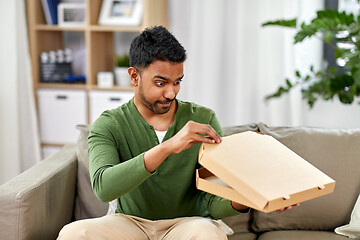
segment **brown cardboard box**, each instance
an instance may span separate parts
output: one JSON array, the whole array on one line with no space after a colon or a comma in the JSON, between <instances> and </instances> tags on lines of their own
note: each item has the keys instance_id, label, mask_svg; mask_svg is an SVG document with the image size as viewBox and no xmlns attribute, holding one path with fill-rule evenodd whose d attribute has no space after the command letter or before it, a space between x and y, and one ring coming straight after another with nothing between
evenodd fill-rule
<instances>
[{"instance_id":1,"label":"brown cardboard box","mask_svg":"<svg viewBox=\"0 0 360 240\"><path fill-rule=\"evenodd\" d=\"M264 135L249 131L224 137L222 143L218 144L202 144L199 153L199 163L205 168L197 170L196 183L198 189L214 194L267 213L291 205L321 196L333 192L335 181L271 136Z\"/></svg>"}]
</instances>

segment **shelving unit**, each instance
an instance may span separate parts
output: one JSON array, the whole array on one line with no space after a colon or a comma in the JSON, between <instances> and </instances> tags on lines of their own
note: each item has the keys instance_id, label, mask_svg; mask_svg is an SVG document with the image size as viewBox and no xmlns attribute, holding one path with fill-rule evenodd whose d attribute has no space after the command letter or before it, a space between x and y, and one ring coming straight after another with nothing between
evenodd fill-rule
<instances>
[{"instance_id":1,"label":"shelving unit","mask_svg":"<svg viewBox=\"0 0 360 240\"><path fill-rule=\"evenodd\" d=\"M41 0L27 0L28 31L30 43L30 49L32 69L34 94L36 97L38 89L68 89L83 90L88 93L95 90L132 91L132 87L120 87L115 85L113 88L98 88L96 77L98 72L107 71L113 71L114 65L114 34L118 32L139 33L148 26L161 25L168 27L168 0L144 0L144 9L141 26L108 26L98 25L98 20L100 13L102 4L102 0L85 0L86 8L84 26L76 27L62 27L46 24L45 18L42 6ZM43 83L40 79L40 53L65 48L63 41L63 32L79 32L84 35L86 57L84 60L86 68L86 83L78 83L74 84L70 83ZM42 142L42 146L59 146L65 143L50 143ZM89 110L88 113L88 123L90 123L89 118Z\"/></svg>"}]
</instances>

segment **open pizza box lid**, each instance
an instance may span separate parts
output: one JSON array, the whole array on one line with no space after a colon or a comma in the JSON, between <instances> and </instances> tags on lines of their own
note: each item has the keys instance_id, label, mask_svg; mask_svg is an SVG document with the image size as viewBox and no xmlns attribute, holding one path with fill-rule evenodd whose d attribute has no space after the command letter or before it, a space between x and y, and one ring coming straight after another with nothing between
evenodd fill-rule
<instances>
[{"instance_id":1,"label":"open pizza box lid","mask_svg":"<svg viewBox=\"0 0 360 240\"><path fill-rule=\"evenodd\" d=\"M196 184L198 189L242 204L266 213L270 212L333 192L335 185L335 181L271 136L260 134L249 131L224 137L222 143L218 144L202 144L199 153L199 162L204 168L198 169L196 176Z\"/></svg>"}]
</instances>

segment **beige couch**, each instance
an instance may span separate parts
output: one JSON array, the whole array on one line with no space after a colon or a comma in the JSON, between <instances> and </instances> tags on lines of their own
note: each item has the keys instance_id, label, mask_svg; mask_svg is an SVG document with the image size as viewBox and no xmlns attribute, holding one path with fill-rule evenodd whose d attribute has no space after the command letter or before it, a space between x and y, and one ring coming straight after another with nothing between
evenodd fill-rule
<instances>
[{"instance_id":1,"label":"beige couch","mask_svg":"<svg viewBox=\"0 0 360 240\"><path fill-rule=\"evenodd\" d=\"M259 131L274 137L337 181L334 193L302 203L300 206L280 214L276 213L265 214L256 211L228 218L224 220L236 233L228 239L251 240L301 240L314 240L349 239L334 233L334 228L349 223L350 215L360 190L360 129L354 130L333 130L317 128L297 127L269 127L261 123L242 126L224 128L225 135L231 134L248 130ZM87 138L88 128L84 126L79 128L81 132L78 143L74 145L67 145L58 152L0 187L0 239L4 240L19 239L31 239L35 240L48 239L55 239L62 226L74 220L104 215L107 211L108 204L98 201L91 190L88 173Z\"/></svg>"}]
</instances>

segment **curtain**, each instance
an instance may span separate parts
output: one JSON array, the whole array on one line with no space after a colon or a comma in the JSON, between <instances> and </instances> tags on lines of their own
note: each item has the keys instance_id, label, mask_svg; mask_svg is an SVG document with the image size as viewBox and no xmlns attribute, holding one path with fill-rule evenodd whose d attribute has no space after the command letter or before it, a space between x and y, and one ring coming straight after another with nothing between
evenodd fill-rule
<instances>
[{"instance_id":1,"label":"curtain","mask_svg":"<svg viewBox=\"0 0 360 240\"><path fill-rule=\"evenodd\" d=\"M29 55L28 39L26 21L25 0L15 0L13 1L0 1L0 31L2 36L0 39L0 77L1 81L0 96L0 184L12 178L37 163L40 159L40 145L33 92L30 60Z\"/></svg>"},{"instance_id":2,"label":"curtain","mask_svg":"<svg viewBox=\"0 0 360 240\"><path fill-rule=\"evenodd\" d=\"M322 42L317 40L306 40L303 44L294 45L292 40L296 30L270 26L261 28L261 24L267 21L283 18L289 19L299 17L300 21L307 21L316 16L316 11L324 8L324 1L302 0L255 0L251 1L241 0L198 0L194 1L188 0L177 1L169 0L170 29L187 50L188 59L185 63L184 78L179 98L197 103L210 108L216 112L222 126L238 125L254 122L264 122L269 125L304 125L307 113L306 102L302 101L300 89L278 99L268 101L264 101L265 96L276 91L278 86L284 83L285 78L294 79L295 68L305 72L311 64L320 68L322 57Z\"/></svg>"}]
</instances>

